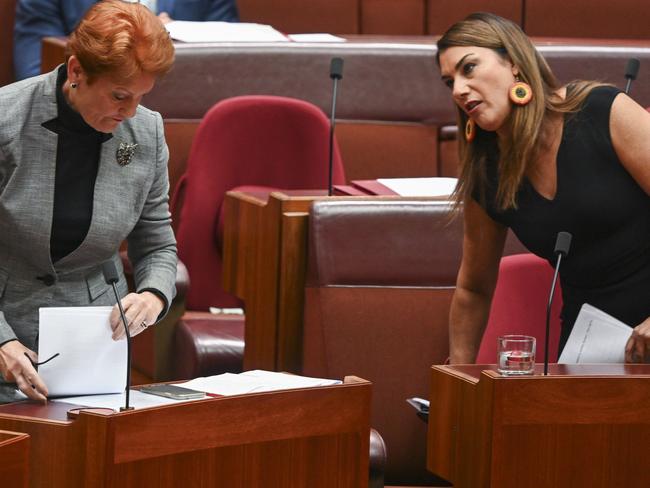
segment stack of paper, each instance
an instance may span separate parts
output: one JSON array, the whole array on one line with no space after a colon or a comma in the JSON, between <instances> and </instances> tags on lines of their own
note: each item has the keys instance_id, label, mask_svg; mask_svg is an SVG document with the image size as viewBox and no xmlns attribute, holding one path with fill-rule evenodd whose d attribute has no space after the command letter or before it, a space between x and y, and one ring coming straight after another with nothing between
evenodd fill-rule
<instances>
[{"instance_id":1,"label":"stack of paper","mask_svg":"<svg viewBox=\"0 0 650 488\"><path fill-rule=\"evenodd\" d=\"M452 194L456 186L458 180L456 178L438 177L431 177L427 178L382 178L377 181L399 195L407 197L425 197L448 196Z\"/></svg>"},{"instance_id":2,"label":"stack of paper","mask_svg":"<svg viewBox=\"0 0 650 488\"><path fill-rule=\"evenodd\" d=\"M268 25L249 23L207 22L173 21L165 25L172 38L179 41L196 43L205 42L287 42L290 40L286 36Z\"/></svg>"},{"instance_id":3,"label":"stack of paper","mask_svg":"<svg viewBox=\"0 0 650 488\"><path fill-rule=\"evenodd\" d=\"M55 358L39 367L38 371L48 388L50 396L101 394L123 392L126 386L127 354L126 340L113 341L109 318L112 307L52 307L39 309L39 361L44 361L57 354Z\"/></svg>"},{"instance_id":4,"label":"stack of paper","mask_svg":"<svg viewBox=\"0 0 650 488\"><path fill-rule=\"evenodd\" d=\"M178 385L180 386L205 392L209 394L226 396L289 389L336 385L341 383L341 381L300 376L259 370L254 370L238 374L227 373L214 376L197 378Z\"/></svg>"},{"instance_id":5,"label":"stack of paper","mask_svg":"<svg viewBox=\"0 0 650 488\"><path fill-rule=\"evenodd\" d=\"M301 388L338 385L342 381L307 377L267 371L255 370L237 374L227 373L215 376L198 378L177 385L204 392L212 396L226 396ZM62 398L56 401L94 408L110 408L116 410L125 405L125 393L120 394L85 396ZM130 397L130 405L137 409L147 408L176 403L183 401L196 401L200 399L186 400L176 400L148 394L135 390L131 390Z\"/></svg>"}]
</instances>

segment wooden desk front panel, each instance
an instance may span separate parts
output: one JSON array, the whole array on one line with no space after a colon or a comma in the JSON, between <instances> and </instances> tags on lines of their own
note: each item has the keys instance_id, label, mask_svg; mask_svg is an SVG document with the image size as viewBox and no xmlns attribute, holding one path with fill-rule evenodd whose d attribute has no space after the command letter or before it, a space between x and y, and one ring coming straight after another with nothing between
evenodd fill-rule
<instances>
[{"instance_id":1,"label":"wooden desk front panel","mask_svg":"<svg viewBox=\"0 0 650 488\"><path fill-rule=\"evenodd\" d=\"M169 488L181 486L269 488L298 487L365 487L368 479L370 384L357 378L347 378L345 384L340 386L248 395L237 397L213 399L122 413L82 412L75 421L64 420L69 405L50 403L44 407L27 403L0 406L0 428L12 427L30 433L33 439L30 456L31 487L107 487Z\"/></svg>"},{"instance_id":2,"label":"wooden desk front panel","mask_svg":"<svg viewBox=\"0 0 650 488\"><path fill-rule=\"evenodd\" d=\"M554 366L555 376L504 378L491 371L479 374L476 367L434 367L432 379L432 409L429 427L428 468L453 482L456 488L501 488L505 486L517 486L523 488L576 488L647 487L650 462L644 447L650 443L650 418L646 415L650 405L650 366L629 367L627 376L620 365L621 372L608 373L603 365L590 372L588 366L573 368L575 376L563 376L566 368Z\"/></svg>"},{"instance_id":3,"label":"wooden desk front panel","mask_svg":"<svg viewBox=\"0 0 650 488\"><path fill-rule=\"evenodd\" d=\"M30 439L27 434L14 432L0 431L0 479L3 486L15 488L27 488L29 480L29 453Z\"/></svg>"}]
</instances>

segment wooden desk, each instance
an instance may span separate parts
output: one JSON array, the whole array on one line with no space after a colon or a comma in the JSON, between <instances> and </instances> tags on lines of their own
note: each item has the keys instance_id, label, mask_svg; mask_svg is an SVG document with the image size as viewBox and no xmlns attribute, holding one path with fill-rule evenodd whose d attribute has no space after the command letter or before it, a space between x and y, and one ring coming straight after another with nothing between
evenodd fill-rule
<instances>
[{"instance_id":1,"label":"wooden desk","mask_svg":"<svg viewBox=\"0 0 650 488\"><path fill-rule=\"evenodd\" d=\"M297 488L366 487L368 482L370 382L349 376L340 386L305 389L217 398L120 413L109 413L99 410L81 412L76 420L67 420L66 414L71 405L51 402L46 406L24 402L0 406L0 428L24 431L31 435L30 469L31 486L49 488L101 487L176 488L182 486L196 487Z\"/></svg>"},{"instance_id":2,"label":"wooden desk","mask_svg":"<svg viewBox=\"0 0 650 488\"><path fill-rule=\"evenodd\" d=\"M28 434L4 431L0 431L0 479L3 486L15 488L27 488L29 479L29 453L30 439Z\"/></svg>"},{"instance_id":3,"label":"wooden desk","mask_svg":"<svg viewBox=\"0 0 650 488\"><path fill-rule=\"evenodd\" d=\"M650 365L550 365L550 376L542 376L539 364L535 376L508 378L500 376L493 366L467 366L436 366L432 367L431 409L429 421L427 466L429 470L452 482L455 488L500 488L511 486L522 488L578 488L647 487L650 462L646 448L650 442Z\"/></svg>"},{"instance_id":4,"label":"wooden desk","mask_svg":"<svg viewBox=\"0 0 650 488\"><path fill-rule=\"evenodd\" d=\"M235 192L228 192L224 202L225 208L223 284L225 289L244 300L246 309L244 368L300 372L302 363L302 315L304 303L304 290L307 256L307 225L310 206L315 199L328 198L325 191L295 196L296 192L274 192L269 195Z\"/></svg>"}]
</instances>

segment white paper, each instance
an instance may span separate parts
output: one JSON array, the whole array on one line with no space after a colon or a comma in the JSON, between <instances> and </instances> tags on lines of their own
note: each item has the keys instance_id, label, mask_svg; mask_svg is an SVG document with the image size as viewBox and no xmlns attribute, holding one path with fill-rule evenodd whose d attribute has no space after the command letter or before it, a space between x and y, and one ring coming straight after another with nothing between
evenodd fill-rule
<instances>
[{"instance_id":1,"label":"white paper","mask_svg":"<svg viewBox=\"0 0 650 488\"><path fill-rule=\"evenodd\" d=\"M307 377L259 370L254 370L238 374L227 373L208 377L197 378L178 385L184 387L208 393L226 396L262 392L300 388L306 388L341 384L341 381Z\"/></svg>"},{"instance_id":2,"label":"white paper","mask_svg":"<svg viewBox=\"0 0 650 488\"><path fill-rule=\"evenodd\" d=\"M91 408L109 408L118 411L121 407L125 406L125 399L126 395L123 391L122 393L106 395L96 395L84 396L61 398L53 401L78 405L82 405ZM165 405L204 399L205 398L177 400L145 393L135 390L130 390L129 405L136 409L150 408Z\"/></svg>"},{"instance_id":3,"label":"white paper","mask_svg":"<svg viewBox=\"0 0 650 488\"><path fill-rule=\"evenodd\" d=\"M165 25L172 38L179 41L196 43L205 42L288 42L289 40L286 36L268 25L249 23L241 23L215 22L209 21L203 22L181 21L172 21Z\"/></svg>"},{"instance_id":4,"label":"white paper","mask_svg":"<svg viewBox=\"0 0 650 488\"><path fill-rule=\"evenodd\" d=\"M38 367L38 371L48 388L50 396L63 396L114 393L124 392L126 385L127 355L126 340L113 341L109 318L112 307L51 307L39 309L39 361L44 361L57 353L60 355L45 364Z\"/></svg>"},{"instance_id":5,"label":"white paper","mask_svg":"<svg viewBox=\"0 0 650 488\"><path fill-rule=\"evenodd\" d=\"M584 304L579 313L567 343L564 348L558 362L564 364L593 363L623 363L625 359L625 346L632 333L632 329L622 322L600 310L588 304Z\"/></svg>"},{"instance_id":6,"label":"white paper","mask_svg":"<svg viewBox=\"0 0 650 488\"><path fill-rule=\"evenodd\" d=\"M296 42L315 43L319 43L346 42L346 39L326 33L307 33L303 34L289 34L288 36L290 40Z\"/></svg>"},{"instance_id":7,"label":"white paper","mask_svg":"<svg viewBox=\"0 0 650 488\"><path fill-rule=\"evenodd\" d=\"M378 179L377 181L401 196L410 197L417 197L421 196L426 197L446 196L451 195L455 188L458 180L456 178L436 177L428 178L386 178Z\"/></svg>"}]
</instances>

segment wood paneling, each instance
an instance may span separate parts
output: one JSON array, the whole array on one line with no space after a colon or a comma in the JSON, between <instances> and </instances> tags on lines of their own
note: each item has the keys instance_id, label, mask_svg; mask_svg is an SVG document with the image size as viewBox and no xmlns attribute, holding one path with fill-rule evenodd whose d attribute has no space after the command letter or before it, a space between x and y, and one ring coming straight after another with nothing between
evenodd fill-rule
<instances>
[{"instance_id":1,"label":"wood paneling","mask_svg":"<svg viewBox=\"0 0 650 488\"><path fill-rule=\"evenodd\" d=\"M650 461L641 447L650 443L650 420L646 414L650 404L650 365L550 365L550 376L542 376L539 364L534 376L511 378L499 376L492 366L435 366L432 373L431 406L428 447L428 468L450 480L456 488L500 488L506 486L516 486L524 488L609 488L613 486L646 487Z\"/></svg>"},{"instance_id":2,"label":"wood paneling","mask_svg":"<svg viewBox=\"0 0 650 488\"><path fill-rule=\"evenodd\" d=\"M66 420L66 412L70 405L53 403L43 406L27 403L0 406L0 427L20 430L31 434L30 470L32 487L110 487L171 488L180 486L233 488L297 488L366 487L368 482L370 383L351 376L340 386L247 395L212 399L120 413L100 411L82 411L75 420Z\"/></svg>"}]
</instances>

